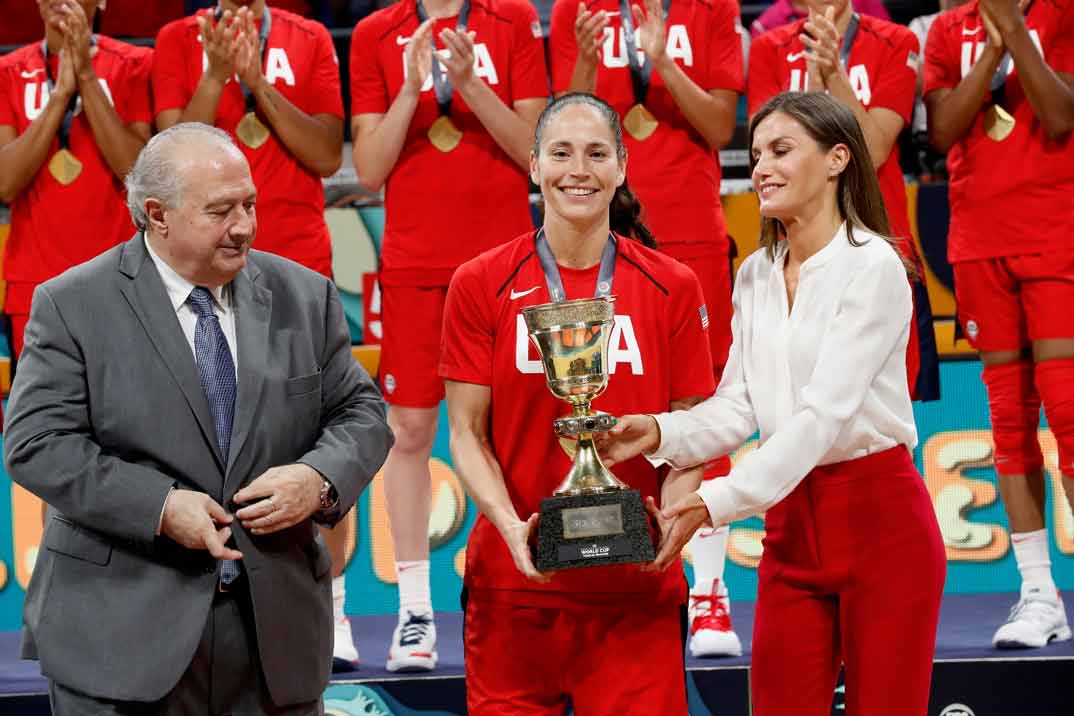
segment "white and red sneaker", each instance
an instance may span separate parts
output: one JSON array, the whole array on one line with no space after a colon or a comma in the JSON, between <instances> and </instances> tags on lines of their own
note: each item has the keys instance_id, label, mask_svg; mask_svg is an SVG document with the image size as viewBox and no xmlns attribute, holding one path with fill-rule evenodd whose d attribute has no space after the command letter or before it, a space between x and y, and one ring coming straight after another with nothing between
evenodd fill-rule
<instances>
[{"instance_id":1,"label":"white and red sneaker","mask_svg":"<svg viewBox=\"0 0 1074 716\"><path fill-rule=\"evenodd\" d=\"M345 617L336 620L334 626L334 637L332 671L336 673L357 670L359 666L359 655L354 642L349 618Z\"/></svg>"},{"instance_id":2,"label":"white and red sneaker","mask_svg":"<svg viewBox=\"0 0 1074 716\"><path fill-rule=\"evenodd\" d=\"M416 613L408 610L402 614L394 631L386 665L387 671L396 672L432 671L437 665L436 638L436 631L432 613Z\"/></svg>"},{"instance_id":3,"label":"white and red sneaker","mask_svg":"<svg viewBox=\"0 0 1074 716\"><path fill-rule=\"evenodd\" d=\"M690 630L689 649L692 657L740 656L742 652L741 641L732 628L729 599L726 588L720 580L714 580L710 594L690 594L689 610Z\"/></svg>"}]
</instances>

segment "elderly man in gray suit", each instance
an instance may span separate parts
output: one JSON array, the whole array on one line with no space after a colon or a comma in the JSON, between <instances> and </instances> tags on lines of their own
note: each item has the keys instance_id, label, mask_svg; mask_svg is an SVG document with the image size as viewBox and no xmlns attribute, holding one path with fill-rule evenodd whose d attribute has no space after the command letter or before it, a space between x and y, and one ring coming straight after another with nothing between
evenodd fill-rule
<instances>
[{"instance_id":1,"label":"elderly man in gray suit","mask_svg":"<svg viewBox=\"0 0 1074 716\"><path fill-rule=\"evenodd\" d=\"M127 180L130 210L140 231L131 240L40 286L35 293L5 426L5 461L11 478L49 503L49 519L25 603L24 656L40 659L55 714L319 714L330 668L333 624L330 597L330 558L314 524L338 522L378 470L392 442L380 394L353 357L338 295L329 280L290 261L249 249L256 233L255 190L245 158L224 132L199 124L180 124L156 136L146 145Z\"/></svg>"}]
</instances>

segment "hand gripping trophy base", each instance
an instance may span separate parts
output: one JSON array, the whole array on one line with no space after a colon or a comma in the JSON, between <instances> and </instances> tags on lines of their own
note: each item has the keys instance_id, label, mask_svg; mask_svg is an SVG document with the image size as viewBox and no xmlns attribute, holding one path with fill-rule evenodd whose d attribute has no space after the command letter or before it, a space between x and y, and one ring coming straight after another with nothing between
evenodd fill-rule
<instances>
[{"instance_id":1,"label":"hand gripping trophy base","mask_svg":"<svg viewBox=\"0 0 1074 716\"><path fill-rule=\"evenodd\" d=\"M571 416L554 420L555 433L560 437L577 436L577 447L571 469L552 497L542 500L537 530L536 567L543 572L579 567L650 561L655 558L655 551L641 494L618 479L602 464L593 442L593 433L606 431L615 425L615 417L591 412L591 401L605 390L608 379L606 355L613 314L612 301L606 297L540 305L522 309L530 335L540 354L549 387L556 396L572 404Z\"/></svg>"}]
</instances>

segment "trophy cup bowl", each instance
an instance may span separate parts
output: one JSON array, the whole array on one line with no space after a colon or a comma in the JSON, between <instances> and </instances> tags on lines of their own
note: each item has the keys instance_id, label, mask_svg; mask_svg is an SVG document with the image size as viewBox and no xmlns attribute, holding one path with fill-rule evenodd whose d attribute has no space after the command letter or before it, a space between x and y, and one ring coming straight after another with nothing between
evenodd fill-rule
<instances>
[{"instance_id":1,"label":"trophy cup bowl","mask_svg":"<svg viewBox=\"0 0 1074 716\"><path fill-rule=\"evenodd\" d=\"M550 498L542 499L538 527L536 566L542 571L653 560L655 553L640 492L631 489L604 467L594 445L593 434L611 429L617 421L611 415L594 413L591 404L607 387L609 378L607 360L610 332L613 324L614 306L612 298L591 298L532 306L522 310L529 334L540 355L548 387L554 395L570 404L571 415L554 420L553 428L557 436L578 439L571 469Z\"/></svg>"}]
</instances>

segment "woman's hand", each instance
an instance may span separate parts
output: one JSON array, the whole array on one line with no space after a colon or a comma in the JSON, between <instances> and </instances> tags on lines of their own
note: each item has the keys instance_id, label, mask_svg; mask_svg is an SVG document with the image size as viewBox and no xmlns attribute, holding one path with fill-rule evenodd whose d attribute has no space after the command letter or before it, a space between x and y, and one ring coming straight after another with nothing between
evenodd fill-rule
<instances>
[{"instance_id":1,"label":"woman's hand","mask_svg":"<svg viewBox=\"0 0 1074 716\"><path fill-rule=\"evenodd\" d=\"M602 10L591 13L586 7L585 2L579 2L574 29L575 38L578 51L578 60L595 65L600 61L600 55L604 37L604 31L608 24L608 14Z\"/></svg>"},{"instance_id":2,"label":"woman's hand","mask_svg":"<svg viewBox=\"0 0 1074 716\"><path fill-rule=\"evenodd\" d=\"M432 30L434 23L434 18L429 18L423 22L411 37L406 47L404 54L407 71L406 75L405 86L415 94L420 93L431 72L432 60Z\"/></svg>"},{"instance_id":3,"label":"woman's hand","mask_svg":"<svg viewBox=\"0 0 1074 716\"><path fill-rule=\"evenodd\" d=\"M827 83L829 77L840 70L840 48L842 39L834 22L834 11L833 7L828 7L823 15L810 10L809 18L803 28L803 32L799 36L807 51L807 56L815 63L816 69L822 79ZM809 87L813 90L819 90L821 87Z\"/></svg>"},{"instance_id":4,"label":"woman's hand","mask_svg":"<svg viewBox=\"0 0 1074 716\"><path fill-rule=\"evenodd\" d=\"M524 576L538 583L547 583L551 581L551 577L547 574L538 571L535 567L529 545L530 538L536 528L539 516L535 512L525 521L517 519L507 525L499 526L500 533L510 551L516 567Z\"/></svg>"},{"instance_id":5,"label":"woman's hand","mask_svg":"<svg viewBox=\"0 0 1074 716\"><path fill-rule=\"evenodd\" d=\"M636 41L638 46L650 61L654 67L662 61L666 53L666 26L662 6L659 0L644 0L644 14L640 5L632 5L632 12L637 34Z\"/></svg>"},{"instance_id":6,"label":"woman's hand","mask_svg":"<svg viewBox=\"0 0 1074 716\"><path fill-rule=\"evenodd\" d=\"M619 418L617 424L610 431L595 434L595 442L604 465L609 467L642 454L651 453L659 447L660 441L659 425L651 415L628 415Z\"/></svg>"},{"instance_id":7,"label":"woman's hand","mask_svg":"<svg viewBox=\"0 0 1074 716\"><path fill-rule=\"evenodd\" d=\"M712 525L707 507L696 492L691 492L675 504L662 510L657 509L655 501L651 496L646 499L646 508L656 521L661 532L657 555L654 561L641 568L646 571L663 571L679 556L683 548L698 529L705 525Z\"/></svg>"}]
</instances>

